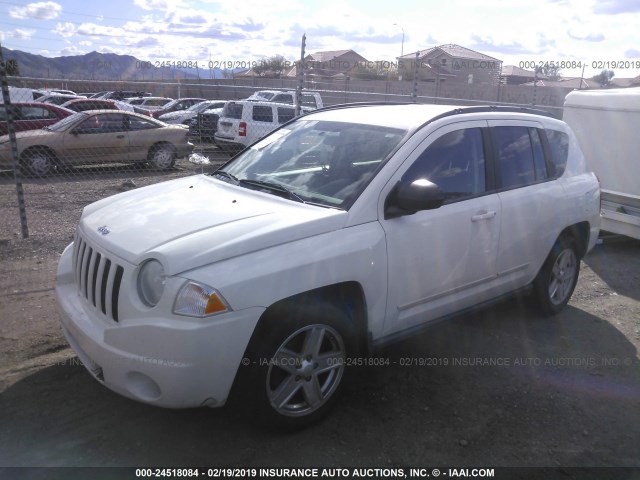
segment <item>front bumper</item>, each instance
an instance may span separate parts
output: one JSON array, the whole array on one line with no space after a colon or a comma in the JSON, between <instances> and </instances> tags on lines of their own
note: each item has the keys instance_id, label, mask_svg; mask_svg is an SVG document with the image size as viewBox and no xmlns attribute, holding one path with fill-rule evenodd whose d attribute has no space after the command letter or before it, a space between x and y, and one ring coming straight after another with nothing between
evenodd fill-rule
<instances>
[{"instance_id":1,"label":"front bumper","mask_svg":"<svg viewBox=\"0 0 640 480\"><path fill-rule=\"evenodd\" d=\"M69 245L63 254L58 267L56 289L62 330L69 343L90 373L108 388L124 396L146 403L169 408L182 408L202 406L221 406L226 402L243 355L263 308L254 308L237 311L206 319L187 319L180 321L162 317L122 318L117 322L104 316L93 308L80 293L74 281L72 262L73 247Z\"/></svg>"}]
</instances>

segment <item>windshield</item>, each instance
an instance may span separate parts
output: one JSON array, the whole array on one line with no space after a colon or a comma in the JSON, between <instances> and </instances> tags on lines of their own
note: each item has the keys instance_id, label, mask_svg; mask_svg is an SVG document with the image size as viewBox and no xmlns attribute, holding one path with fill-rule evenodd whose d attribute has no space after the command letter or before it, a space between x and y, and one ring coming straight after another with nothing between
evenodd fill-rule
<instances>
[{"instance_id":1,"label":"windshield","mask_svg":"<svg viewBox=\"0 0 640 480\"><path fill-rule=\"evenodd\" d=\"M378 171L389 154L400 142L407 132L400 129L342 122L300 120L271 134L244 152L213 175L222 180L251 188L252 184L267 183L282 187L303 201L329 207L348 208Z\"/></svg>"},{"instance_id":2,"label":"windshield","mask_svg":"<svg viewBox=\"0 0 640 480\"><path fill-rule=\"evenodd\" d=\"M74 124L82 119L84 119L90 115L82 112L77 112L57 122L52 125L48 126L47 128L52 131L61 131L66 130L70 126Z\"/></svg>"}]
</instances>

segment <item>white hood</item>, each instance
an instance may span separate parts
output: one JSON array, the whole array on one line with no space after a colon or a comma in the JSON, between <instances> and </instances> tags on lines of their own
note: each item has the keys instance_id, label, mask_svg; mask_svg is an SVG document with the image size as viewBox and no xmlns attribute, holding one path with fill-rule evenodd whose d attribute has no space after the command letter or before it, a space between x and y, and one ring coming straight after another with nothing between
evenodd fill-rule
<instances>
[{"instance_id":1,"label":"white hood","mask_svg":"<svg viewBox=\"0 0 640 480\"><path fill-rule=\"evenodd\" d=\"M172 275L200 266L288 242L342 228L347 218L347 213L339 210L303 204L266 193L231 185L206 175L196 175L135 190L101 200L84 208L80 228L85 238L129 262L135 264L152 257L160 259L164 264L167 274ZM103 235L97 230L105 226L110 232Z\"/></svg>"}]
</instances>

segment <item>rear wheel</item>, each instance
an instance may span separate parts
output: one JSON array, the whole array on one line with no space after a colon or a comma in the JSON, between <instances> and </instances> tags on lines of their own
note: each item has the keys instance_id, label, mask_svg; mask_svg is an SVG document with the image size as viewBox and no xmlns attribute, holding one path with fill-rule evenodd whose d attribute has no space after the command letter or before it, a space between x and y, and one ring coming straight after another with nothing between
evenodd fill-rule
<instances>
[{"instance_id":1,"label":"rear wheel","mask_svg":"<svg viewBox=\"0 0 640 480\"><path fill-rule=\"evenodd\" d=\"M43 148L34 148L22 154L21 164L26 173L35 176L40 177L48 175L54 168L54 158L50 151Z\"/></svg>"},{"instance_id":2,"label":"rear wheel","mask_svg":"<svg viewBox=\"0 0 640 480\"><path fill-rule=\"evenodd\" d=\"M173 147L168 144L161 144L153 147L149 153L149 163L152 168L160 170L164 170L172 168L175 163L175 153Z\"/></svg>"},{"instance_id":3,"label":"rear wheel","mask_svg":"<svg viewBox=\"0 0 640 480\"><path fill-rule=\"evenodd\" d=\"M580 261L575 242L565 238L561 238L555 244L534 282L534 287L539 307L544 313L553 315L561 311L569 301L577 283L579 273Z\"/></svg>"},{"instance_id":4,"label":"rear wheel","mask_svg":"<svg viewBox=\"0 0 640 480\"><path fill-rule=\"evenodd\" d=\"M260 420L268 425L286 429L302 428L318 421L330 411L340 395L347 373L345 366L347 356L354 353L354 335L348 316L341 310L330 305L316 305L281 312L266 319L268 326L255 336L247 354L248 371L240 373L240 394L257 410Z\"/></svg>"}]
</instances>

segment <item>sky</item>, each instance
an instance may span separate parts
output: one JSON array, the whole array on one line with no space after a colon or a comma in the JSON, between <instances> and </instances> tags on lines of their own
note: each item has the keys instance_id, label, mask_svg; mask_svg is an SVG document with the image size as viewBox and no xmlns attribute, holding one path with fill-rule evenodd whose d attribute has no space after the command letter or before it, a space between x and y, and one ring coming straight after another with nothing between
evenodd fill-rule
<instances>
[{"instance_id":1,"label":"sky","mask_svg":"<svg viewBox=\"0 0 640 480\"><path fill-rule=\"evenodd\" d=\"M407 0L402 2L367 0L230 0L110 0L0 1L0 43L7 48L52 57L83 54L93 51L132 55L141 60L156 62L198 62L199 68L208 68L209 62L237 67L275 55L281 55L291 62L300 58L302 34L306 34L306 52L352 49L370 61L394 61L397 56L444 44L456 44L489 55L507 64L522 67L549 62L560 63L562 76L581 76L590 77L605 69L614 71L616 78L628 78L640 75L640 0L483 0Z\"/></svg>"}]
</instances>

